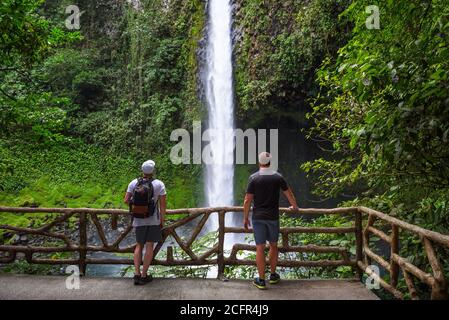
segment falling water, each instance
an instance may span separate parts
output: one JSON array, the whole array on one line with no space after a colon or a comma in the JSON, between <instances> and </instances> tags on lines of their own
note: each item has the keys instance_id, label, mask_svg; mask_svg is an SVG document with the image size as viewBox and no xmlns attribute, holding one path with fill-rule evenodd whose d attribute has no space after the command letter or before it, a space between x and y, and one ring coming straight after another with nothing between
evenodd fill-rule
<instances>
[{"instance_id":1,"label":"falling water","mask_svg":"<svg viewBox=\"0 0 449 320\"><path fill-rule=\"evenodd\" d=\"M205 193L208 206L212 207L233 205L233 189L234 167L233 163L234 151L234 139L230 136L234 128L234 102L233 79L232 52L231 30L232 26L231 9L230 0L209 0L209 19L207 45L205 87L207 104L209 116L208 121L209 127L213 132L210 137L209 147L213 158L213 163L206 165ZM218 225L216 214L210 218L207 226L209 230L215 230ZM233 224L233 218L229 213L226 218L226 224ZM226 242L232 241L227 236Z\"/></svg>"}]
</instances>

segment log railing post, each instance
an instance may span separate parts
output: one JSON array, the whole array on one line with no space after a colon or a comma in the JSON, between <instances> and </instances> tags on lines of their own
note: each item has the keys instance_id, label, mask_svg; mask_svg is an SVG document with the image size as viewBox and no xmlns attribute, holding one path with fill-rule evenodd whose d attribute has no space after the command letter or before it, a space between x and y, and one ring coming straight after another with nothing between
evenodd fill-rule
<instances>
[{"instance_id":1,"label":"log railing post","mask_svg":"<svg viewBox=\"0 0 449 320\"><path fill-rule=\"evenodd\" d=\"M86 213L82 212L80 213L79 214L79 265L80 273L81 275L85 275L86 271L86 257L87 235L87 228Z\"/></svg>"},{"instance_id":2,"label":"log railing post","mask_svg":"<svg viewBox=\"0 0 449 320\"><path fill-rule=\"evenodd\" d=\"M217 277L218 279L222 279L224 274L225 265L224 258L224 250L225 228L225 211L220 211L218 214L218 219L219 223L218 234L219 241L218 246L218 253L217 258L218 268Z\"/></svg>"},{"instance_id":3,"label":"log railing post","mask_svg":"<svg viewBox=\"0 0 449 320\"><path fill-rule=\"evenodd\" d=\"M410 295L410 298L413 300L419 300L419 297L414 284L412 276L406 271L404 270L402 270L404 278L405 281Z\"/></svg>"},{"instance_id":4,"label":"log railing post","mask_svg":"<svg viewBox=\"0 0 449 320\"><path fill-rule=\"evenodd\" d=\"M396 225L392 224L391 226L392 230L390 246L391 247L390 254L390 283L395 289L397 286L398 282L399 270L399 266L392 257L396 254L400 255L399 254L399 229Z\"/></svg>"},{"instance_id":5,"label":"log railing post","mask_svg":"<svg viewBox=\"0 0 449 320\"><path fill-rule=\"evenodd\" d=\"M369 213L367 224L364 230L363 231L363 246L369 248L370 238L369 227L371 227L374 223L374 216L370 214ZM371 264L371 260L369 256L365 254L364 255L364 262L366 266L372 265Z\"/></svg>"},{"instance_id":6,"label":"log railing post","mask_svg":"<svg viewBox=\"0 0 449 320\"><path fill-rule=\"evenodd\" d=\"M111 226L112 230L117 230L118 222L118 215L117 213L113 213L111 219Z\"/></svg>"},{"instance_id":7,"label":"log railing post","mask_svg":"<svg viewBox=\"0 0 449 320\"><path fill-rule=\"evenodd\" d=\"M437 255L430 240L425 237L421 237L421 241L423 242L424 249L432 269L433 275L435 280L431 288L431 300L445 300L449 299L447 283L445 278L443 269L440 263Z\"/></svg>"},{"instance_id":8,"label":"log railing post","mask_svg":"<svg viewBox=\"0 0 449 320\"><path fill-rule=\"evenodd\" d=\"M355 227L356 249L356 263L358 264L359 261L362 262L363 256L363 238L362 231L363 233L362 226L362 216L361 212L357 211L355 214ZM361 268L356 267L356 273L358 278L360 279L362 278L363 272L359 269Z\"/></svg>"},{"instance_id":9,"label":"log railing post","mask_svg":"<svg viewBox=\"0 0 449 320\"><path fill-rule=\"evenodd\" d=\"M173 248L172 246L168 246L167 249L167 254L166 252L167 257L168 258L166 258L168 262L173 262L174 260L173 252Z\"/></svg>"}]
</instances>

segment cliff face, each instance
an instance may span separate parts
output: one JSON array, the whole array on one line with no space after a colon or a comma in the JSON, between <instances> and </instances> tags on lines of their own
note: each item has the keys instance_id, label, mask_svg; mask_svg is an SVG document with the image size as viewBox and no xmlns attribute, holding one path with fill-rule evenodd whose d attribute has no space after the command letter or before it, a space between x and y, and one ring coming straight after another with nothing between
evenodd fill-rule
<instances>
[{"instance_id":1,"label":"cliff face","mask_svg":"<svg viewBox=\"0 0 449 320\"><path fill-rule=\"evenodd\" d=\"M300 164L318 157L323 153L316 144L307 139L301 129L309 127L306 115L310 108L310 103L318 93L318 86L315 73L325 58L335 59L337 50L347 41L348 25L344 20L338 18L339 14L349 5L350 1L326 0L302 0L296 1L274 0L267 1L253 0L234 0L235 84L237 106L237 121L241 128L271 128L278 129L279 139L279 170L289 181L301 205L314 207L318 204L312 200L310 181L298 168ZM318 205L333 205L335 201L329 201Z\"/></svg>"},{"instance_id":2,"label":"cliff face","mask_svg":"<svg viewBox=\"0 0 449 320\"><path fill-rule=\"evenodd\" d=\"M252 125L261 125L276 126L287 121L291 127L305 126L306 99L314 96L317 89L315 82L315 71L325 57L334 57L337 50L345 41L346 37L343 32L346 24L338 20L338 15L349 5L349 1L319 0L286 1L278 0L262 1L254 0L235 0L235 23L236 91L238 102L238 118Z\"/></svg>"}]
</instances>

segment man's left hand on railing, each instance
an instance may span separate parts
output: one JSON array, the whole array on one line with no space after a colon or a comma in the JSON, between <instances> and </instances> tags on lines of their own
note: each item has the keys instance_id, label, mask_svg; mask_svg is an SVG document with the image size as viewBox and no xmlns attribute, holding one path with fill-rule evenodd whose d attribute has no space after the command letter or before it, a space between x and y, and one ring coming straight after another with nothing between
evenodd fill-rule
<instances>
[{"instance_id":1,"label":"man's left hand on railing","mask_svg":"<svg viewBox=\"0 0 449 320\"><path fill-rule=\"evenodd\" d=\"M165 215L161 215L160 222L160 227L163 228L165 223Z\"/></svg>"},{"instance_id":2,"label":"man's left hand on railing","mask_svg":"<svg viewBox=\"0 0 449 320\"><path fill-rule=\"evenodd\" d=\"M251 225L250 221L247 217L247 219L244 219L244 227L247 231Z\"/></svg>"}]
</instances>

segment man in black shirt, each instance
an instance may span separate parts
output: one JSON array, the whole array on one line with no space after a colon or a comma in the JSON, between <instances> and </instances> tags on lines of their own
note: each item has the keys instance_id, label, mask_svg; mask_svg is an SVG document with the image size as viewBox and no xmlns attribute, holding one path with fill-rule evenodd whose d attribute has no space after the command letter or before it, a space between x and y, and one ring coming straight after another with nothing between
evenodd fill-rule
<instances>
[{"instance_id":1,"label":"man in black shirt","mask_svg":"<svg viewBox=\"0 0 449 320\"><path fill-rule=\"evenodd\" d=\"M291 209L298 209L297 203L292 191L285 180L282 175L270 169L271 155L267 152L262 152L259 156L259 171L250 176L244 202L244 226L247 230L251 224L249 220L249 214L251 203L254 202L253 209L252 222L256 247L256 260L259 276L254 281L254 285L260 289L266 289L265 280L265 248L267 240L270 246L269 257L271 272L269 281L271 285L280 282L280 277L276 272L276 268L278 260L278 248L277 244L279 236L279 198L281 189L291 205Z\"/></svg>"}]
</instances>

